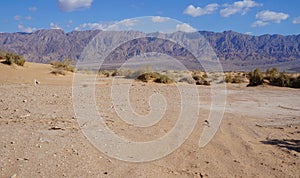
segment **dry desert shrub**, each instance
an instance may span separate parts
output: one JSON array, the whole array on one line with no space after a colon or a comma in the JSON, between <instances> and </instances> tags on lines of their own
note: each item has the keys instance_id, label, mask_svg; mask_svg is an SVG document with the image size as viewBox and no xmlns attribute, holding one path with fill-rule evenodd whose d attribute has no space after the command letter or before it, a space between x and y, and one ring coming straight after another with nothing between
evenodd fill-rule
<instances>
[{"instance_id":1,"label":"dry desert shrub","mask_svg":"<svg viewBox=\"0 0 300 178\"><path fill-rule=\"evenodd\" d=\"M20 66L24 66L25 62L25 59L21 56L17 54L8 52L6 53L1 53L1 59L4 59L5 60L4 63L10 65L11 65L15 64Z\"/></svg>"},{"instance_id":2,"label":"dry desert shrub","mask_svg":"<svg viewBox=\"0 0 300 178\"><path fill-rule=\"evenodd\" d=\"M257 86L263 84L263 74L261 73L259 68L254 69L256 70L250 72L248 75L249 80L249 84L246 86Z\"/></svg>"},{"instance_id":3,"label":"dry desert shrub","mask_svg":"<svg viewBox=\"0 0 300 178\"><path fill-rule=\"evenodd\" d=\"M289 87L296 88L300 88L300 76L298 76L298 77L293 74L289 74L284 72L278 72L280 71L276 68L271 68L273 69L267 69L264 75L264 79L267 80L270 85L278 86L283 87Z\"/></svg>"},{"instance_id":4,"label":"dry desert shrub","mask_svg":"<svg viewBox=\"0 0 300 178\"><path fill-rule=\"evenodd\" d=\"M153 81L157 83L169 84L174 83L174 80L165 75L161 75L160 73L160 76Z\"/></svg>"},{"instance_id":5,"label":"dry desert shrub","mask_svg":"<svg viewBox=\"0 0 300 178\"><path fill-rule=\"evenodd\" d=\"M72 60L68 59L66 59L62 61L51 61L50 64L54 67L52 68L58 69L65 70L63 71L75 72L75 68L72 63Z\"/></svg>"},{"instance_id":6,"label":"dry desert shrub","mask_svg":"<svg viewBox=\"0 0 300 178\"><path fill-rule=\"evenodd\" d=\"M129 76L134 72L130 69L125 69L121 68L123 69L114 70L111 75L112 76L126 76L124 77Z\"/></svg>"},{"instance_id":7,"label":"dry desert shrub","mask_svg":"<svg viewBox=\"0 0 300 178\"><path fill-rule=\"evenodd\" d=\"M152 81L158 83L169 84L174 83L174 80L165 75L161 74L157 72L146 72L148 73L143 73L143 74L137 77L137 81L138 80L145 82L149 82Z\"/></svg>"},{"instance_id":8,"label":"dry desert shrub","mask_svg":"<svg viewBox=\"0 0 300 178\"><path fill-rule=\"evenodd\" d=\"M99 76L103 76L107 77L112 76L112 74L116 71L108 70L99 70L98 73Z\"/></svg>"},{"instance_id":9,"label":"dry desert shrub","mask_svg":"<svg viewBox=\"0 0 300 178\"><path fill-rule=\"evenodd\" d=\"M66 75L67 70L68 71L71 72L75 72L76 70L74 66L72 64L72 60L68 59L66 59L62 61L54 61L50 62L50 63L54 69L51 73L53 74L60 75Z\"/></svg>"},{"instance_id":10,"label":"dry desert shrub","mask_svg":"<svg viewBox=\"0 0 300 178\"><path fill-rule=\"evenodd\" d=\"M243 81L243 79L241 75L240 74L234 75L233 76L230 72L229 74L225 75L225 82L228 83L242 83Z\"/></svg>"},{"instance_id":11,"label":"dry desert shrub","mask_svg":"<svg viewBox=\"0 0 300 178\"><path fill-rule=\"evenodd\" d=\"M61 69L53 69L55 70L51 71L52 74L59 75L66 75L66 71L65 71Z\"/></svg>"},{"instance_id":12,"label":"dry desert shrub","mask_svg":"<svg viewBox=\"0 0 300 178\"><path fill-rule=\"evenodd\" d=\"M207 86L211 85L211 83L208 79L208 77L206 73L202 75L198 73L194 73L193 76L194 81L195 79L196 85L207 85Z\"/></svg>"},{"instance_id":13,"label":"dry desert shrub","mask_svg":"<svg viewBox=\"0 0 300 178\"><path fill-rule=\"evenodd\" d=\"M180 79L179 82L182 82L190 84L194 84L197 82L191 77L184 77Z\"/></svg>"}]
</instances>

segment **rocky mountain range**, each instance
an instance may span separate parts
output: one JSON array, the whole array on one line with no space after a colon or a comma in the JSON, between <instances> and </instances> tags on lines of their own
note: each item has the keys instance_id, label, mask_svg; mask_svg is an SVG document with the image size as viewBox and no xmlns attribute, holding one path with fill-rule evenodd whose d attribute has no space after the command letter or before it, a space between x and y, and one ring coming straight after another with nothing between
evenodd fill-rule
<instances>
[{"instance_id":1,"label":"rocky mountain range","mask_svg":"<svg viewBox=\"0 0 300 178\"><path fill-rule=\"evenodd\" d=\"M231 31L226 31L219 33L204 31L198 31L206 40L210 45L219 59L222 65L225 70L250 70L256 67L266 68L271 67L278 67L282 70L299 70L300 64L300 35L291 35L287 36L277 35L269 35L269 34L258 36L247 35ZM121 32L114 32L107 35L102 31L98 30L86 31L75 31L67 33L61 30L39 30L33 33L0 33L0 51L8 51L17 53L24 56L27 61L44 63L48 63L53 60L62 60L66 58L75 60L79 60L82 52L95 36L104 41L103 46L112 41L118 40ZM172 56L179 56L187 58L191 58L192 56L178 44L172 44L159 40L149 38L140 40L133 40L117 48L115 52L110 55L111 61L127 60L128 58L155 50ZM183 33L172 34L178 38L187 34ZM130 32L134 35L138 35L142 32Z\"/></svg>"}]
</instances>

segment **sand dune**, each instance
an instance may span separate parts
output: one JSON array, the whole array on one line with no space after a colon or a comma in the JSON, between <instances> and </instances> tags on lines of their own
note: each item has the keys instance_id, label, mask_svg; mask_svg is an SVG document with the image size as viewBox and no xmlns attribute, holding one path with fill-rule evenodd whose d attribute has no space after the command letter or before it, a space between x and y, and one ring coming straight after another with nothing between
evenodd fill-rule
<instances>
[{"instance_id":1,"label":"sand dune","mask_svg":"<svg viewBox=\"0 0 300 178\"><path fill-rule=\"evenodd\" d=\"M198 121L190 137L177 149L172 153L160 159L154 161L141 163L132 163L111 158L94 147L84 135L76 119L73 107L72 92L72 85L73 75L59 76L51 74L51 65L27 63L25 67L11 67L0 63L0 177L7 177L15 175L17 177L300 177L300 97L298 89L263 86L251 88L247 88L245 84L233 84L227 85L227 97L224 117L217 133L211 142L203 148L198 147L199 139L205 125L204 121L209 115L211 100L209 86L197 86L201 102ZM137 128L122 121L114 110L114 105L110 93L113 78L98 78L95 93L97 106L105 120L106 125L116 133L137 141L156 139L164 135L172 129L180 112L180 95L173 85L166 85L151 83L133 82L129 95L132 107L140 116L149 113L149 98L154 92L158 92L166 96L167 108L161 121L148 128ZM33 83L34 78L41 83L35 87ZM87 87L87 84L79 87Z\"/></svg>"}]
</instances>

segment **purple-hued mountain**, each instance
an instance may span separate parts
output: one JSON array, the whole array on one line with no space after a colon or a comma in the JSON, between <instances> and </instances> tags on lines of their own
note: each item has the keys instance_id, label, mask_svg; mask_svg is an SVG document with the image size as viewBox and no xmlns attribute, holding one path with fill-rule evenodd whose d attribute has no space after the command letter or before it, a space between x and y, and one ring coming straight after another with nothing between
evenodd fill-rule
<instances>
[{"instance_id":1,"label":"purple-hued mountain","mask_svg":"<svg viewBox=\"0 0 300 178\"><path fill-rule=\"evenodd\" d=\"M268 35L255 36L243 34L231 31L227 31L219 33L204 31L198 31L209 43L218 57L225 70L251 70L256 67L266 68L269 67L278 67L283 70L288 70L299 69L300 65L300 35L291 35L287 36L277 35ZM8 51L17 53L24 56L27 61L43 63L48 63L53 60L61 60L65 58L69 58L74 60L78 60L82 51L97 34L102 33L100 30L86 31L75 31L66 33L61 30L39 30L33 33L0 33L0 51ZM160 46L164 46L160 40L156 42L144 40L148 47L144 47L143 40L134 46L134 41L128 44L124 44L117 53L112 54L115 60L126 60L125 54L129 57L146 52L150 49L174 49L174 53L184 56L190 56L181 49L166 42L167 48ZM122 32L114 32L116 36ZM127 50L122 53L120 50ZM116 40L115 36L111 40ZM107 38L104 40L110 40Z\"/></svg>"}]
</instances>

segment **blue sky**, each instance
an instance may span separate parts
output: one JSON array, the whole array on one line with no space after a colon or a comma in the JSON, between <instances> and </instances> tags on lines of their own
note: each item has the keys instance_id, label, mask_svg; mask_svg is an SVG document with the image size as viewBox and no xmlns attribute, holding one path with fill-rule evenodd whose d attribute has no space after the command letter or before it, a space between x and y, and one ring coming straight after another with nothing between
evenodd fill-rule
<instances>
[{"instance_id":1,"label":"blue sky","mask_svg":"<svg viewBox=\"0 0 300 178\"><path fill-rule=\"evenodd\" d=\"M55 29L59 28L67 32L75 30L102 29L108 25L122 20L127 19L144 16L150 16L167 17L181 21L190 25L197 30L204 30L218 32L229 30L256 35L269 34L280 34L285 35L300 34L300 0L215 0L162 0L158 1L150 0L112 0L108 1L92 0L15 0L4 0L0 2L1 15L0 18L1 25L0 32L32 32L41 29Z\"/></svg>"}]
</instances>

